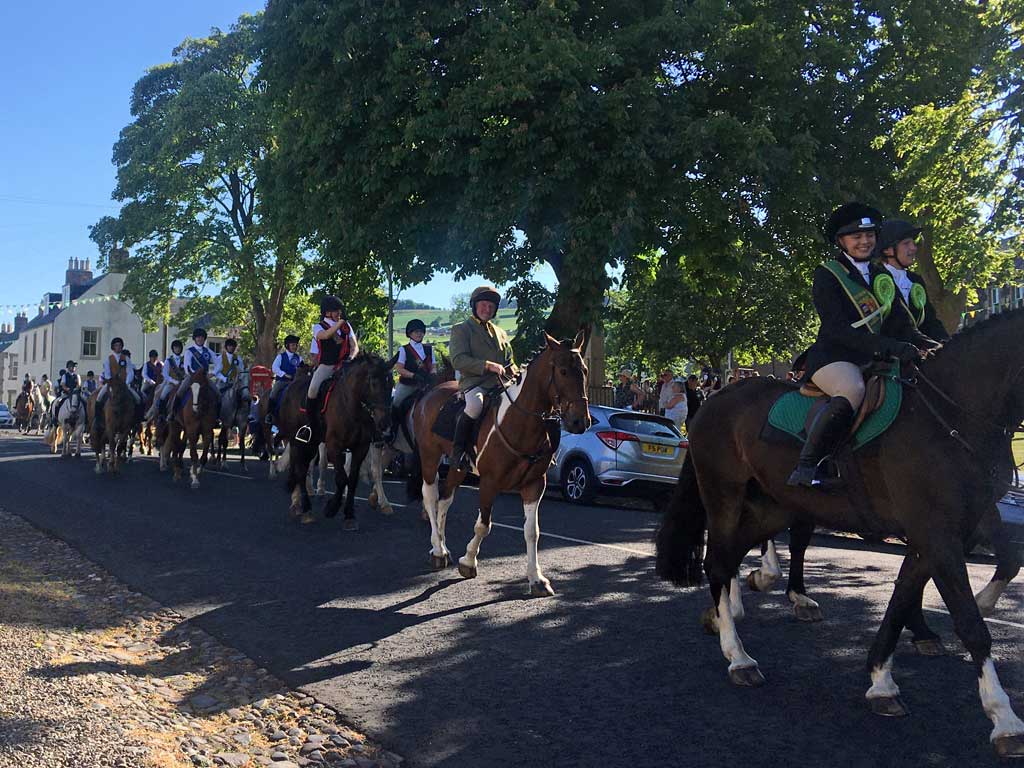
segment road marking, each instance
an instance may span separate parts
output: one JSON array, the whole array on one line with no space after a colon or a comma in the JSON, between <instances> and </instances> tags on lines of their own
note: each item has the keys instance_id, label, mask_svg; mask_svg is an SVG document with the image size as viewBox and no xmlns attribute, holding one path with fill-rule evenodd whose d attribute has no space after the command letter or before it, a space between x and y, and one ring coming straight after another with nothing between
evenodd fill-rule
<instances>
[{"instance_id":1,"label":"road marking","mask_svg":"<svg viewBox=\"0 0 1024 768\"><path fill-rule=\"evenodd\" d=\"M542 530L539 535L576 543L597 546L626 552L647 557L654 557L651 553L618 545L606 544L550 533ZM524 532L524 528L492 521L493 526Z\"/></svg>"},{"instance_id":2,"label":"road marking","mask_svg":"<svg viewBox=\"0 0 1024 768\"><path fill-rule=\"evenodd\" d=\"M992 618L986 618L983 620L994 624L1007 626L1020 629L1024 629L1024 624L1018 623ZM925 607L922 610L934 613L938 613L950 616L947 610Z\"/></svg>"}]
</instances>

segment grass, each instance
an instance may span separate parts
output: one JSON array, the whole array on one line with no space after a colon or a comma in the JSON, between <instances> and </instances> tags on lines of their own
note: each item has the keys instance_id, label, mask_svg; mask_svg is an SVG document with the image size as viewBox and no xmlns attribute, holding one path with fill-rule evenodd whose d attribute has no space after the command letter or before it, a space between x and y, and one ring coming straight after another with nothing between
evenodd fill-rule
<instances>
[{"instance_id":1,"label":"grass","mask_svg":"<svg viewBox=\"0 0 1024 768\"><path fill-rule=\"evenodd\" d=\"M446 335L441 335L429 327L434 318L440 318L441 325L448 327L449 310L396 310L394 320L394 334L393 339L396 348L407 341L404 331L406 324L411 320L417 318L421 320L428 326L425 338L426 343L447 343L450 337ZM515 335L517 327L517 322L514 309L508 308L499 309L498 315L495 321L510 337Z\"/></svg>"}]
</instances>

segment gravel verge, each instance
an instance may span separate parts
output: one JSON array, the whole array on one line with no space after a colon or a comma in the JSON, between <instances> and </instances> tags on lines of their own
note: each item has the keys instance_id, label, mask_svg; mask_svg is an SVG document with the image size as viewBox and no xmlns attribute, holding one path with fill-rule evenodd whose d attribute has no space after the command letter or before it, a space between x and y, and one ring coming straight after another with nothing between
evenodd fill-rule
<instances>
[{"instance_id":1,"label":"gravel verge","mask_svg":"<svg viewBox=\"0 0 1024 768\"><path fill-rule=\"evenodd\" d=\"M276 766L338 766L344 768L397 768L404 760L370 742L342 722L335 711L300 692L294 691L238 651L225 646L172 611L130 589L62 541L51 538L0 507L0 768L168 768L172 766Z\"/></svg>"}]
</instances>

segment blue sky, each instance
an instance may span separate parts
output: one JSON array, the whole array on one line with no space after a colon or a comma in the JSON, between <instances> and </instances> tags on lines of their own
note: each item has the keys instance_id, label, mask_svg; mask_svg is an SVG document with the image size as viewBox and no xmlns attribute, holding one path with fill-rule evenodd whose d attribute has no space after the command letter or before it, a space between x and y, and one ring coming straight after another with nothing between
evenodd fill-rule
<instances>
[{"instance_id":1,"label":"blue sky","mask_svg":"<svg viewBox=\"0 0 1024 768\"><path fill-rule=\"evenodd\" d=\"M213 25L226 29L240 14L262 10L263 0L175 0L171 2L108 0L57 0L43 5L17 2L0 2L0 218L0 321L10 322L14 314L6 306L36 303L47 289L59 291L69 257L97 259L96 247L88 238L88 225L118 209L109 197L116 181L110 153L119 132L129 121L128 101L132 86L148 67L169 60L172 49L186 37L204 36ZM458 284L449 276L440 275L428 284L407 289L403 297L446 307L452 294L469 291L475 281ZM547 267L538 276L551 287L555 280Z\"/></svg>"}]
</instances>

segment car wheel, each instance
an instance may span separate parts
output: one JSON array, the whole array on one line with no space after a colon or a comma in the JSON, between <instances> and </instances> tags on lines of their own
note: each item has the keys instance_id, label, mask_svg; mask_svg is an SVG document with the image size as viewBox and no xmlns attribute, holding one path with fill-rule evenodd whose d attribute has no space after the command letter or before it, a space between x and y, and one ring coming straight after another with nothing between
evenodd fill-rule
<instances>
[{"instance_id":1,"label":"car wheel","mask_svg":"<svg viewBox=\"0 0 1024 768\"><path fill-rule=\"evenodd\" d=\"M563 471L561 488L564 499L573 504L587 505L592 503L596 495L597 481L588 463L579 459L574 459L569 462Z\"/></svg>"}]
</instances>

